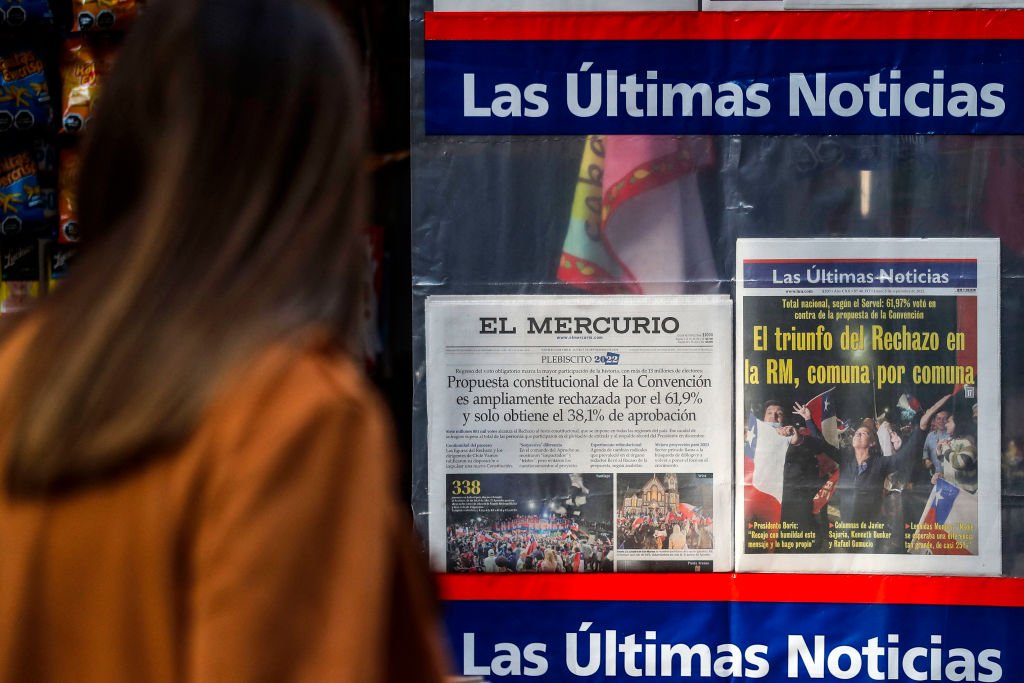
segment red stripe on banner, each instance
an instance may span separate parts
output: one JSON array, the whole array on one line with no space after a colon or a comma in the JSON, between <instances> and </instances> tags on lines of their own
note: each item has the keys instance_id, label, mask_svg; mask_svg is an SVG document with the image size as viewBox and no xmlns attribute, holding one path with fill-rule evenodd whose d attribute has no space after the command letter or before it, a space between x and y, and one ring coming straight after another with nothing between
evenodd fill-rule
<instances>
[{"instance_id":1,"label":"red stripe on banner","mask_svg":"<svg viewBox=\"0 0 1024 683\"><path fill-rule=\"evenodd\" d=\"M785 257L787 258L757 259L744 259L742 263L850 263L975 263L977 259L933 258L915 258L911 259L891 258L858 258L842 259L836 258L814 259L797 259Z\"/></svg>"},{"instance_id":2,"label":"red stripe on banner","mask_svg":"<svg viewBox=\"0 0 1024 683\"><path fill-rule=\"evenodd\" d=\"M894 604L1024 607L1024 579L1004 578L849 575L732 574L622 574L488 576L437 574L441 599L447 601L512 600L572 601L654 601L812 603Z\"/></svg>"},{"instance_id":3,"label":"red stripe on banner","mask_svg":"<svg viewBox=\"0 0 1024 683\"><path fill-rule=\"evenodd\" d=\"M511 12L506 13L446 12L426 12L425 17L425 40L499 41L504 40L826 40L949 39L1024 40L1024 10L967 10L917 11L799 12Z\"/></svg>"}]
</instances>

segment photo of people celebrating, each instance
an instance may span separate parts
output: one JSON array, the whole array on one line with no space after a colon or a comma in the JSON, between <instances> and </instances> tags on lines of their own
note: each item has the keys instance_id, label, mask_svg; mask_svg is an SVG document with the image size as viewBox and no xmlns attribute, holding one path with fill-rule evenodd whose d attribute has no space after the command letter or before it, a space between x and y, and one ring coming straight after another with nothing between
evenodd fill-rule
<instances>
[{"instance_id":1,"label":"photo of people celebrating","mask_svg":"<svg viewBox=\"0 0 1024 683\"><path fill-rule=\"evenodd\" d=\"M447 537L447 571L458 573L565 573L610 572L614 570L612 474L544 473L540 474L461 474L448 476Z\"/></svg>"},{"instance_id":2,"label":"photo of people celebrating","mask_svg":"<svg viewBox=\"0 0 1024 683\"><path fill-rule=\"evenodd\" d=\"M908 392L872 393L872 408L867 415L843 410L845 405L858 406L855 387L835 387L802 401L796 393L751 404L744 431L745 475L744 510L749 546L766 552L942 554L945 550L953 554L970 553L977 541L963 533L953 548L941 532L953 524L976 525L977 511L976 404L965 396L971 389L934 395L928 408ZM935 511L934 497L952 493L961 497L958 515L938 526L927 517Z\"/></svg>"},{"instance_id":3,"label":"photo of people celebrating","mask_svg":"<svg viewBox=\"0 0 1024 683\"><path fill-rule=\"evenodd\" d=\"M712 479L710 474L687 474L668 473L664 474L617 474L617 485L619 506L616 519L618 548L622 550L685 550L713 548L713 534Z\"/></svg>"}]
</instances>

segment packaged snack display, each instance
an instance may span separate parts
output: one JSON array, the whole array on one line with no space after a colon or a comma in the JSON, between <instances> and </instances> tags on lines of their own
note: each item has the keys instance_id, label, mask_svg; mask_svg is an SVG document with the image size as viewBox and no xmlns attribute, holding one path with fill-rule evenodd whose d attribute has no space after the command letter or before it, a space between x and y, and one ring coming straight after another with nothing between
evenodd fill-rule
<instances>
[{"instance_id":1,"label":"packaged snack display","mask_svg":"<svg viewBox=\"0 0 1024 683\"><path fill-rule=\"evenodd\" d=\"M52 118L51 100L43 61L34 50L6 50L0 46L0 134L16 131L21 132L49 126Z\"/></svg>"}]
</instances>

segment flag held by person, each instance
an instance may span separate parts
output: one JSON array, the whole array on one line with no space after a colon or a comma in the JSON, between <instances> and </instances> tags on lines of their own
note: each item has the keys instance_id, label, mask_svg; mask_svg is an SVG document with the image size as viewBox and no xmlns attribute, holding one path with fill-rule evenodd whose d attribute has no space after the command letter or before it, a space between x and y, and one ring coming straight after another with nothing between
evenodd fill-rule
<instances>
[{"instance_id":1,"label":"flag held by person","mask_svg":"<svg viewBox=\"0 0 1024 683\"><path fill-rule=\"evenodd\" d=\"M833 397L834 387L814 397L807 402L806 406L810 411L812 419L825 441L835 447L839 447L839 423L836 413Z\"/></svg>"},{"instance_id":2,"label":"flag held by person","mask_svg":"<svg viewBox=\"0 0 1024 683\"><path fill-rule=\"evenodd\" d=\"M789 443L788 439L777 432L776 425L764 422L758 419L751 412L745 434L744 449L745 515L748 520L778 522L780 518L785 458Z\"/></svg>"},{"instance_id":3,"label":"flag held by person","mask_svg":"<svg viewBox=\"0 0 1024 683\"><path fill-rule=\"evenodd\" d=\"M977 497L940 478L936 482L912 539L911 554L940 555L978 555L978 506Z\"/></svg>"},{"instance_id":4,"label":"flag held by person","mask_svg":"<svg viewBox=\"0 0 1024 683\"><path fill-rule=\"evenodd\" d=\"M905 423L913 420L914 416L918 414L922 409L921 405L917 398L912 395L907 393L902 393L897 402L897 407L900 413L901 421Z\"/></svg>"}]
</instances>

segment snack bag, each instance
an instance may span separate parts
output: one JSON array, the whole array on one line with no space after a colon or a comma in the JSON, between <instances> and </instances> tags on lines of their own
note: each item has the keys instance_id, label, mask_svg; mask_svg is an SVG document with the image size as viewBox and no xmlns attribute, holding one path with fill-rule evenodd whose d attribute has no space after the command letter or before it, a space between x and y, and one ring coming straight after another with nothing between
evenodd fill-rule
<instances>
[{"instance_id":1,"label":"snack bag","mask_svg":"<svg viewBox=\"0 0 1024 683\"><path fill-rule=\"evenodd\" d=\"M0 235L7 237L27 234L44 226L46 222L46 207L48 200L39 180L37 163L29 150L15 148L9 151L0 151Z\"/></svg>"},{"instance_id":2,"label":"snack bag","mask_svg":"<svg viewBox=\"0 0 1024 683\"><path fill-rule=\"evenodd\" d=\"M137 16L138 6L137 0L73 0L73 8L74 30L82 32L97 31L118 31L125 30Z\"/></svg>"},{"instance_id":3,"label":"snack bag","mask_svg":"<svg viewBox=\"0 0 1024 683\"><path fill-rule=\"evenodd\" d=\"M56 177L58 160L59 156L57 147L51 140L40 138L32 140L31 145L32 155L35 161L41 177L45 180L50 180Z\"/></svg>"},{"instance_id":4,"label":"snack bag","mask_svg":"<svg viewBox=\"0 0 1024 683\"><path fill-rule=\"evenodd\" d=\"M0 51L0 134L12 131L25 131L35 128L48 126L52 119L51 101L43 62L33 50L19 50L8 52Z\"/></svg>"},{"instance_id":5,"label":"snack bag","mask_svg":"<svg viewBox=\"0 0 1024 683\"><path fill-rule=\"evenodd\" d=\"M48 291L54 291L68 275L70 264L73 260L78 248L76 245L60 244L54 244L49 252L48 267Z\"/></svg>"},{"instance_id":6,"label":"snack bag","mask_svg":"<svg viewBox=\"0 0 1024 683\"><path fill-rule=\"evenodd\" d=\"M39 297L40 285L39 281L5 281L0 283L0 315L23 312L29 310Z\"/></svg>"},{"instance_id":7,"label":"snack bag","mask_svg":"<svg viewBox=\"0 0 1024 683\"><path fill-rule=\"evenodd\" d=\"M0 314L9 314L23 311L29 308L40 295L39 241L31 238L30 240L5 240L0 246Z\"/></svg>"},{"instance_id":8,"label":"snack bag","mask_svg":"<svg viewBox=\"0 0 1024 683\"><path fill-rule=\"evenodd\" d=\"M53 14L48 0L0 0L0 26L7 26L15 28L28 25L44 25L53 23Z\"/></svg>"},{"instance_id":9,"label":"snack bag","mask_svg":"<svg viewBox=\"0 0 1024 683\"><path fill-rule=\"evenodd\" d=\"M36 139L32 143L32 155L36 163L44 206L44 215L46 227L51 228L55 225L58 217L57 176L57 168L59 155L57 147L50 140Z\"/></svg>"},{"instance_id":10,"label":"snack bag","mask_svg":"<svg viewBox=\"0 0 1024 683\"><path fill-rule=\"evenodd\" d=\"M63 101L61 127L63 132L72 133L81 132L87 124L96 106L101 81L112 66L115 54L115 45L101 40L87 40L82 37L73 37L66 42L61 64L63 84Z\"/></svg>"},{"instance_id":11,"label":"snack bag","mask_svg":"<svg viewBox=\"0 0 1024 683\"><path fill-rule=\"evenodd\" d=\"M58 243L63 244L79 242L79 232L77 224L77 182L79 173L80 157L78 151L73 148L62 149L60 156L60 174L58 198L59 212L59 220Z\"/></svg>"}]
</instances>

